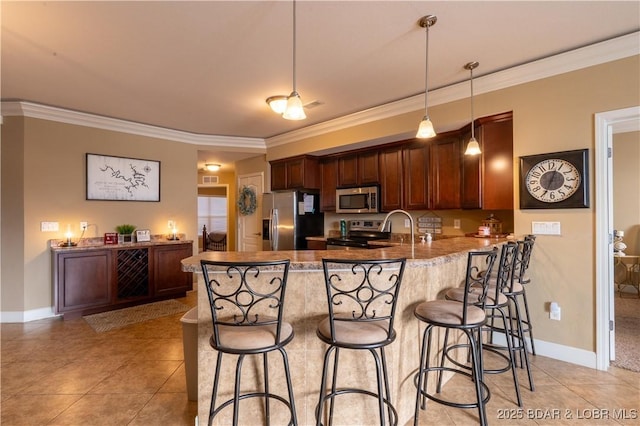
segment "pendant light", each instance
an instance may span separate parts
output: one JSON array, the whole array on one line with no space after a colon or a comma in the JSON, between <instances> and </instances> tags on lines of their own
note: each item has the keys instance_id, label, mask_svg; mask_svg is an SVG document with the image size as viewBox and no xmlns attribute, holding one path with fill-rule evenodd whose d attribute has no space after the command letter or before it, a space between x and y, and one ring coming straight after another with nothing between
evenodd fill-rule
<instances>
[{"instance_id":1,"label":"pendant light","mask_svg":"<svg viewBox=\"0 0 640 426\"><path fill-rule=\"evenodd\" d=\"M470 62L465 65L464 68L470 71L471 98L471 137L466 148L465 155L477 155L481 153L481 150L479 144L474 136L474 121L473 98L473 70L480 65L477 61L473 61L475 62Z\"/></svg>"},{"instance_id":2,"label":"pendant light","mask_svg":"<svg viewBox=\"0 0 640 426\"><path fill-rule=\"evenodd\" d=\"M306 114L305 114L300 96L296 90L296 4L295 0L293 2L293 80L293 89L287 100L286 108L283 114L283 118L290 120L299 120L306 119Z\"/></svg>"},{"instance_id":3,"label":"pendant light","mask_svg":"<svg viewBox=\"0 0 640 426\"><path fill-rule=\"evenodd\" d=\"M426 139L436 136L436 134L431 121L428 115L428 58L429 36L429 28L437 23L437 17L433 15L426 15L419 20L419 25L425 29L426 38L425 59L425 114L419 126L416 136L416 138Z\"/></svg>"}]
</instances>

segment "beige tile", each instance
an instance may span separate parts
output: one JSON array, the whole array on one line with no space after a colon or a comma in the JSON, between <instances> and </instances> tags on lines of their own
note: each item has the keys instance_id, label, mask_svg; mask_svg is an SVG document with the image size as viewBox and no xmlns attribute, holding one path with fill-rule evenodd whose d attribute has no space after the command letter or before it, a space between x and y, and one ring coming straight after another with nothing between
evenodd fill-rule
<instances>
[{"instance_id":1,"label":"beige tile","mask_svg":"<svg viewBox=\"0 0 640 426\"><path fill-rule=\"evenodd\" d=\"M17 395L2 401L2 407L0 419L0 424L4 425L19 426L48 424L62 412L82 397L82 395Z\"/></svg>"},{"instance_id":2,"label":"beige tile","mask_svg":"<svg viewBox=\"0 0 640 426\"><path fill-rule=\"evenodd\" d=\"M112 375L101 382L90 391L91 394L106 394L148 393L152 394L158 391L162 386L180 366L181 361L170 361L138 360L120 368Z\"/></svg>"},{"instance_id":3,"label":"beige tile","mask_svg":"<svg viewBox=\"0 0 640 426\"><path fill-rule=\"evenodd\" d=\"M152 397L152 394L109 394L105 395L86 395L73 404L47 425L56 426L66 425L72 426L85 425L99 426L106 425L125 425L129 424Z\"/></svg>"},{"instance_id":4,"label":"beige tile","mask_svg":"<svg viewBox=\"0 0 640 426\"><path fill-rule=\"evenodd\" d=\"M131 426L164 425L193 425L197 412L197 402L192 402L187 400L186 394L165 394L159 393L154 396L135 417L131 422L126 425Z\"/></svg>"}]
</instances>

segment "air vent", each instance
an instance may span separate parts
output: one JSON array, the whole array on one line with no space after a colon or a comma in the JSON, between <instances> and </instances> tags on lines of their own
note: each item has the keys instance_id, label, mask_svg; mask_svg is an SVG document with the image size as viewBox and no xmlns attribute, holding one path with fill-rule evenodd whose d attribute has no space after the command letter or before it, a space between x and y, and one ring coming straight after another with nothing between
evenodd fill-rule
<instances>
[{"instance_id":1,"label":"air vent","mask_svg":"<svg viewBox=\"0 0 640 426\"><path fill-rule=\"evenodd\" d=\"M218 184L219 182L219 177L217 176L203 176L203 184L208 185Z\"/></svg>"}]
</instances>

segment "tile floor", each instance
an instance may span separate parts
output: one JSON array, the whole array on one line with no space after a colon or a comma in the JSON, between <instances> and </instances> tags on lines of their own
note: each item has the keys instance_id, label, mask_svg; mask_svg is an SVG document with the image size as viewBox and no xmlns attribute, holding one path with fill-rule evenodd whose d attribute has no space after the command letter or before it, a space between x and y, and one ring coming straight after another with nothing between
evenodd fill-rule
<instances>
[{"instance_id":1,"label":"tile floor","mask_svg":"<svg viewBox=\"0 0 640 426\"><path fill-rule=\"evenodd\" d=\"M104 333L96 333L81 319L73 320L49 319L20 324L1 324L1 408L0 424L5 426L40 425L153 425L172 426L193 425L197 410L196 403L187 400L183 358L181 313ZM532 358L536 391L529 392L525 372L520 370L520 381L524 406L521 410L514 404L512 379L508 374L486 376L493 395L487 407L489 424L592 425L640 425L640 374L612 367L607 373L539 356ZM476 411L455 409L429 402L426 411L420 411L420 425L477 425ZM453 396L464 395L470 384L463 378L453 378L443 390ZM191 306L196 305L196 293L189 293L187 297L179 300Z\"/></svg>"}]
</instances>

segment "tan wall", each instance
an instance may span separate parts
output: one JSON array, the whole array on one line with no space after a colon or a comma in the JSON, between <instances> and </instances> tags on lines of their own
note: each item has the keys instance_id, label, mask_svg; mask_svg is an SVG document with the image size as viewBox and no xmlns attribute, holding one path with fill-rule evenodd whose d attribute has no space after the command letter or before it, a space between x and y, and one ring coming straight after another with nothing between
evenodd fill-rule
<instances>
[{"instance_id":1,"label":"tan wall","mask_svg":"<svg viewBox=\"0 0 640 426\"><path fill-rule=\"evenodd\" d=\"M475 115L479 117L513 110L514 130L514 232L518 235L531 233L531 221L560 221L562 236L539 236L534 250L532 264L532 282L528 295L537 339L595 352L595 255L594 178L590 177L591 208L582 209L519 210L518 156L586 148L590 150L589 169L594 172L594 113L640 105L640 55L476 96L474 105ZM269 160L351 144L390 135L406 135L414 132L421 117L420 111L398 117L314 137L269 149L267 155ZM437 130L457 128L469 121L469 101L465 100L432 107L428 111ZM548 304L552 301L558 302L562 308L562 321L549 320Z\"/></svg>"},{"instance_id":2,"label":"tan wall","mask_svg":"<svg viewBox=\"0 0 640 426\"><path fill-rule=\"evenodd\" d=\"M614 229L624 231L624 242L627 246L625 253L631 255L640 254L640 138L640 132L628 132L614 135L613 142L613 225Z\"/></svg>"},{"instance_id":3,"label":"tan wall","mask_svg":"<svg viewBox=\"0 0 640 426\"><path fill-rule=\"evenodd\" d=\"M76 238L80 236L79 221L86 221L90 224L85 237L101 236L106 232L113 232L117 224L130 223L150 230L153 235L167 233L167 221L171 219L177 222L180 233L185 233L188 239L197 241L196 216L196 177L197 151L193 145L31 118L6 117L2 129L2 191L3 245L2 268L2 312L26 311L53 306L53 294L48 239L62 238L69 223ZM91 153L157 160L161 162L161 202L86 201L85 153ZM41 221L57 221L60 225L60 233L40 232ZM14 188L19 188L24 175L23 191L12 195ZM20 137L19 129L24 119L24 137ZM10 270L14 271L9 278L3 274ZM6 220L11 220L11 224L4 225Z\"/></svg>"},{"instance_id":4,"label":"tan wall","mask_svg":"<svg viewBox=\"0 0 640 426\"><path fill-rule=\"evenodd\" d=\"M195 180L196 152L190 146L117 133L28 119L25 137L25 209L23 230L9 235L3 222L3 310L18 310L51 305L48 252L45 244L49 236L39 232L39 221L58 220L62 223L84 220L99 224L99 232L110 230L119 222L128 221L141 226L148 221L150 230L164 229L168 215L183 223L186 217L195 218L196 189L185 191ZM475 112L478 117L506 111L514 111L514 177L515 193L514 230L516 234L530 233L532 221L561 221L562 236L539 236L533 256L529 299L537 339L595 352L595 255L594 178L590 177L591 208L584 209L518 210L518 156L548 152L586 148L590 150L589 169L594 172L594 113L640 105L640 56L621 60L481 95L475 100ZM121 207L125 203L109 203L117 206L102 209L84 200L83 175L83 152L93 152L163 160L162 203L128 203L126 213ZM388 136L413 133L422 113L417 112L307 139L267 150L267 159L281 158ZM430 115L438 130L456 128L468 121L468 100L430 107ZM24 279L7 283L4 278L6 249L4 243L6 236L25 240L24 261L11 264L24 265ZM265 172L265 188L269 188L268 165L263 157L237 163L237 174ZM562 321L551 321L548 317L549 301L557 301L562 308ZM5 195L7 176L3 167L2 213L17 214L7 207ZM19 295L22 285L25 300L5 300L4 289ZM12 117L2 127L4 137L9 123L18 126ZM192 228L187 234L194 239L198 231ZM7 161L3 147L3 166Z\"/></svg>"}]
</instances>

